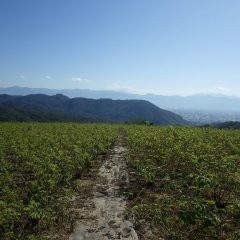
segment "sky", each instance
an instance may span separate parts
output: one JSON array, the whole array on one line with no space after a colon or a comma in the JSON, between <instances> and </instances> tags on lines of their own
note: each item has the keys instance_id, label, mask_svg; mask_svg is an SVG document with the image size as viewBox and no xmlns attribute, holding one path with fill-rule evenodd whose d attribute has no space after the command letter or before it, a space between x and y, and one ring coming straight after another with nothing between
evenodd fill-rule
<instances>
[{"instance_id":1,"label":"sky","mask_svg":"<svg viewBox=\"0 0 240 240\"><path fill-rule=\"evenodd\" d=\"M0 0L0 87L18 86L51 88L60 89L70 89L74 88L104 90L113 90L138 93L140 94L151 93L166 95L190 95L198 93L217 93L240 96L240 0L235 0Z\"/></svg>"}]
</instances>

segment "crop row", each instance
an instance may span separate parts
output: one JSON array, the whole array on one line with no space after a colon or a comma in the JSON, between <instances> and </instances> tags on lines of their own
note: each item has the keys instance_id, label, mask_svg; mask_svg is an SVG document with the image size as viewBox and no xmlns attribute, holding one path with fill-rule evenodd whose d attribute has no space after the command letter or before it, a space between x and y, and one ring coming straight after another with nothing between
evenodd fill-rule
<instances>
[{"instance_id":1,"label":"crop row","mask_svg":"<svg viewBox=\"0 0 240 240\"><path fill-rule=\"evenodd\" d=\"M64 219L70 221L72 216L67 214L69 200L74 193L73 184L73 180L79 178L83 170L92 166L98 154L104 152L113 142L116 138L118 130L116 126L106 125L82 124L69 124L60 123L53 124L21 123L0 124L0 239L35 239L35 234Z\"/></svg>"},{"instance_id":2,"label":"crop row","mask_svg":"<svg viewBox=\"0 0 240 240\"><path fill-rule=\"evenodd\" d=\"M174 127L154 127L132 126L126 128L129 149L127 159L137 175L137 179L132 189L132 211L137 221L140 231L145 228L152 229L154 235L164 239L174 239L178 240L193 239L227 239L229 240L240 239L240 131L230 131L200 128Z\"/></svg>"}]
</instances>

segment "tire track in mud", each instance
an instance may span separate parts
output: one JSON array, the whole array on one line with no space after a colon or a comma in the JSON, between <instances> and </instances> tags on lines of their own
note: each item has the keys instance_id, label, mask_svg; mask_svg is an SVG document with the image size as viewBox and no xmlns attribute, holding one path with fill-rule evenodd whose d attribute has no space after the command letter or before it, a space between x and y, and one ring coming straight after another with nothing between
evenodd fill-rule
<instances>
[{"instance_id":1,"label":"tire track in mud","mask_svg":"<svg viewBox=\"0 0 240 240\"><path fill-rule=\"evenodd\" d=\"M90 199L88 199L86 204L90 206L82 210L82 218L77 223L75 227L74 232L69 238L69 240L113 240L117 239L128 240L138 240L138 237L133 227L132 221L128 219L126 212L127 203L123 196L120 194L121 186L127 187L129 182L126 162L124 160L124 154L126 150L123 143L123 136L120 134L119 138L113 147L109 152L107 156L99 170L97 180L98 182L94 188L94 196Z\"/></svg>"}]
</instances>

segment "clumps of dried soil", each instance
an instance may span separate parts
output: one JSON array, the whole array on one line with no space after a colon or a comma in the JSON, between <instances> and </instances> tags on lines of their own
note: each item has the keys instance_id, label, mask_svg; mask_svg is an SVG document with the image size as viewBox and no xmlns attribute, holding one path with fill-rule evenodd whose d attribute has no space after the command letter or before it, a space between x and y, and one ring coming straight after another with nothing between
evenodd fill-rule
<instances>
[{"instance_id":1,"label":"clumps of dried soil","mask_svg":"<svg viewBox=\"0 0 240 240\"><path fill-rule=\"evenodd\" d=\"M125 149L121 136L120 138L108 153L103 163L98 172L95 184L92 188L92 191L90 190L92 185L88 187L91 194L84 200L81 195L77 196L74 204L75 210L79 212L78 220L74 229L74 232L70 235L69 240L112 240L116 239L129 240L138 240L138 237L134 229L133 224L129 216L126 212L127 206L126 200L121 193L123 188L127 188L129 183L127 165L124 159Z\"/></svg>"}]
</instances>

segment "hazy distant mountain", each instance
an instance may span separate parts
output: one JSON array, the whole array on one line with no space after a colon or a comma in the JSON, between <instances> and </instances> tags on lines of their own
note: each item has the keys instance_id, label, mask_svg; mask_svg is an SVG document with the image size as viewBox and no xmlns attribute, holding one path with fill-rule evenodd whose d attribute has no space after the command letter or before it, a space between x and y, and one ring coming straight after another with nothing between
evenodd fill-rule
<instances>
[{"instance_id":1,"label":"hazy distant mountain","mask_svg":"<svg viewBox=\"0 0 240 240\"><path fill-rule=\"evenodd\" d=\"M15 111L24 110L28 113L37 113L42 112L45 114L56 114L63 117L67 115L85 119L89 119L104 122L133 122L142 120L146 120L156 124L164 125L173 124L186 124L187 122L180 116L172 112L161 109L147 101L141 100L122 100L100 99L99 100L84 98L69 98L63 95L59 94L52 96L41 94L32 94L34 95L20 96L0 95L0 106L7 108L14 109Z\"/></svg>"},{"instance_id":2,"label":"hazy distant mountain","mask_svg":"<svg viewBox=\"0 0 240 240\"><path fill-rule=\"evenodd\" d=\"M140 99L149 101L154 104L161 108L170 110L174 109L191 110L199 110L232 111L240 111L240 98L234 97L230 97L222 95L216 94L201 94L190 96L185 97L179 96L166 96L151 94L141 95L121 92L113 91L98 91L83 89L66 89L60 90L41 88L9 87L11 88L0 88L0 94L18 95L41 94L53 95L58 94L62 94L69 97L80 97L96 99L103 98L110 98L115 100Z\"/></svg>"},{"instance_id":3,"label":"hazy distant mountain","mask_svg":"<svg viewBox=\"0 0 240 240\"><path fill-rule=\"evenodd\" d=\"M52 95L61 94L67 96L71 98L77 97L92 98L92 99L107 98L117 100L137 99L141 99L141 95L134 94L121 92L105 90L98 90L78 89L64 89L60 90L54 89L41 88L37 88L19 87L15 86L15 87L4 88L0 88L0 94L16 95L20 95L24 96L32 94L43 94Z\"/></svg>"}]
</instances>

